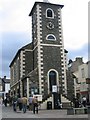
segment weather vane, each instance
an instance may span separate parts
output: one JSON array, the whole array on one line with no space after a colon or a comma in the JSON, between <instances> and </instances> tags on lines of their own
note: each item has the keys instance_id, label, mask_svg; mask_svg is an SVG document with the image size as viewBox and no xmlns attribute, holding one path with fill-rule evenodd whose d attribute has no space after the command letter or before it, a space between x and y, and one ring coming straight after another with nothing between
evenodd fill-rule
<instances>
[{"instance_id":1,"label":"weather vane","mask_svg":"<svg viewBox=\"0 0 90 120\"><path fill-rule=\"evenodd\" d=\"M46 3L50 2L47 0L43 0L43 2L48 2Z\"/></svg>"}]
</instances>

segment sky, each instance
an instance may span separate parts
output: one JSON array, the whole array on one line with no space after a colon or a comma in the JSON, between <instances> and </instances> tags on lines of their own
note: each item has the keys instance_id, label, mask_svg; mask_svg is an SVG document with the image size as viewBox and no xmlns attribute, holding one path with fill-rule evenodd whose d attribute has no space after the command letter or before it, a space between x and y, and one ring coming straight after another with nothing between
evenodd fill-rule
<instances>
[{"instance_id":1,"label":"sky","mask_svg":"<svg viewBox=\"0 0 90 120\"><path fill-rule=\"evenodd\" d=\"M32 40L32 33L31 22L31 18L29 15L30 12L34 4L35 0L0 0L0 77L7 76L9 79L10 77L10 70L9 66L15 55L20 48L25 45L31 42ZM84 62L87 62L88 60L88 0L49 0L50 3L65 5L64 6L62 9L62 21L63 33L64 47L67 51L68 49L68 59L76 60L74 59L77 57L83 57ZM43 0L38 0L39 2L43 2Z\"/></svg>"}]
</instances>

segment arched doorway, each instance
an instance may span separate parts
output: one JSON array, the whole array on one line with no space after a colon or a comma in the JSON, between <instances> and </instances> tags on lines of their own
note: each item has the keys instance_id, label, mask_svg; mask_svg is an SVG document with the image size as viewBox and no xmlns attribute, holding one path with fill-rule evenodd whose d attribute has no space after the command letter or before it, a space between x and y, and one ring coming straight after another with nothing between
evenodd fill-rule
<instances>
[{"instance_id":1,"label":"arched doorway","mask_svg":"<svg viewBox=\"0 0 90 120\"><path fill-rule=\"evenodd\" d=\"M58 92L59 80L58 76L58 72L56 70L52 69L48 71L48 91L49 89L48 93L52 93L53 95L53 100L54 104L53 102L54 108L54 109L58 109L57 103L59 99L60 103L61 101L61 97L59 93ZM52 87L53 85L57 87L57 90L54 92L53 93Z\"/></svg>"},{"instance_id":2,"label":"arched doorway","mask_svg":"<svg viewBox=\"0 0 90 120\"><path fill-rule=\"evenodd\" d=\"M56 72L54 71L50 71L49 74L49 89L51 93L52 91L52 86L57 84L56 80L57 78Z\"/></svg>"}]
</instances>

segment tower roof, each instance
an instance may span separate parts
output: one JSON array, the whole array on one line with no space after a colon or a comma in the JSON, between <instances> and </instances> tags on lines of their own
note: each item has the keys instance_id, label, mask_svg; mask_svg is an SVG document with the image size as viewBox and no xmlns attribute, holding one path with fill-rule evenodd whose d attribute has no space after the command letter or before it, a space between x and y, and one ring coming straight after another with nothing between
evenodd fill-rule
<instances>
[{"instance_id":1,"label":"tower roof","mask_svg":"<svg viewBox=\"0 0 90 120\"><path fill-rule=\"evenodd\" d=\"M33 6L29 15L30 17L32 14L33 10L37 4L48 4L58 6L60 6L62 9L64 6L65 5L55 4L48 2L35 2Z\"/></svg>"}]
</instances>

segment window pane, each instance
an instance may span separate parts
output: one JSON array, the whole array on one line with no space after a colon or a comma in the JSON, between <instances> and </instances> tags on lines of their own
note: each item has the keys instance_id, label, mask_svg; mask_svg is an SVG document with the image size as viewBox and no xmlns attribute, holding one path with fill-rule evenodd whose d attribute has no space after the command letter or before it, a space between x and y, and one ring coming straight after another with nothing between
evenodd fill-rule
<instances>
[{"instance_id":1,"label":"window pane","mask_svg":"<svg viewBox=\"0 0 90 120\"><path fill-rule=\"evenodd\" d=\"M81 70L82 78L85 78L85 72L83 67Z\"/></svg>"},{"instance_id":2,"label":"window pane","mask_svg":"<svg viewBox=\"0 0 90 120\"><path fill-rule=\"evenodd\" d=\"M46 39L49 40L56 40L56 37L52 34L48 35L47 35Z\"/></svg>"},{"instance_id":3,"label":"window pane","mask_svg":"<svg viewBox=\"0 0 90 120\"><path fill-rule=\"evenodd\" d=\"M54 18L54 12L51 8L47 8L49 9L46 9L46 17L49 18Z\"/></svg>"},{"instance_id":4,"label":"window pane","mask_svg":"<svg viewBox=\"0 0 90 120\"><path fill-rule=\"evenodd\" d=\"M52 11L51 10L47 10L47 17L52 17Z\"/></svg>"},{"instance_id":5,"label":"window pane","mask_svg":"<svg viewBox=\"0 0 90 120\"><path fill-rule=\"evenodd\" d=\"M48 36L48 39L55 39L54 36L50 36L52 35Z\"/></svg>"}]
</instances>

